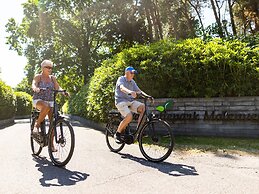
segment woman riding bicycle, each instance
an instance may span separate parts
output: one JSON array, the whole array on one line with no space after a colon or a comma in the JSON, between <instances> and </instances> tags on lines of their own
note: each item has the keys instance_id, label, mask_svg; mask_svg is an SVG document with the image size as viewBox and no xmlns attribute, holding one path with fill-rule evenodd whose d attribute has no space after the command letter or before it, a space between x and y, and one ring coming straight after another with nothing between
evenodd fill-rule
<instances>
[{"instance_id":1,"label":"woman riding bicycle","mask_svg":"<svg viewBox=\"0 0 259 194\"><path fill-rule=\"evenodd\" d=\"M33 133L38 133L39 131L40 125L44 118L45 118L47 114L50 121L51 120L52 114L52 110L54 102L53 101L53 95L52 90L54 89L58 89L62 90L57 81L55 76L51 75L52 74L53 62L49 60L44 60L41 64L42 73L35 75L35 76L32 83L32 88L34 92L33 99L33 107L34 107L40 111L40 113L36 123L34 129ZM63 93L64 96L68 95L68 93Z\"/></svg>"},{"instance_id":2,"label":"woman riding bicycle","mask_svg":"<svg viewBox=\"0 0 259 194\"><path fill-rule=\"evenodd\" d=\"M114 136L115 139L117 143L121 143L122 141L121 137L121 133L123 133L128 124L132 121L132 112L140 114L139 116L138 123L139 124L143 115L145 111L145 107L144 104L133 99L137 97L137 93L141 93L146 96L151 97L140 90L135 81L133 80L134 76L137 72L133 67L130 66L125 69L125 75L118 78L116 85L115 92L115 106L116 106L118 110L124 118L119 125L117 131Z\"/></svg>"}]
</instances>

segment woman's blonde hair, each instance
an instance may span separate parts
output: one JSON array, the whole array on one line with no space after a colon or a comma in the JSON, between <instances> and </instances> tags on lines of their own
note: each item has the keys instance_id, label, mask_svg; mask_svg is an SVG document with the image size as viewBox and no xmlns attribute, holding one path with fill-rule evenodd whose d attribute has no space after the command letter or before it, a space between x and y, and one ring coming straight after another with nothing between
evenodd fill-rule
<instances>
[{"instance_id":1,"label":"woman's blonde hair","mask_svg":"<svg viewBox=\"0 0 259 194\"><path fill-rule=\"evenodd\" d=\"M53 67L53 62L49 60L44 60L41 64L41 66L42 68L46 66L50 66Z\"/></svg>"}]
</instances>

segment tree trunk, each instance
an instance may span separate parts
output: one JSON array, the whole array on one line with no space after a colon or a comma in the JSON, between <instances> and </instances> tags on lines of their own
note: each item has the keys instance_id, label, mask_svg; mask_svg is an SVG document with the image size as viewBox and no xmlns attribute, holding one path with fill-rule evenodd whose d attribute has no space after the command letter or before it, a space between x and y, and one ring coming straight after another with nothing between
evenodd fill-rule
<instances>
[{"instance_id":1,"label":"tree trunk","mask_svg":"<svg viewBox=\"0 0 259 194\"><path fill-rule=\"evenodd\" d=\"M154 3L150 0L146 0L146 5L148 8L150 12L151 17L154 30L155 36L155 40L159 40L159 32L157 22L157 17L156 19L155 14Z\"/></svg>"},{"instance_id":2,"label":"tree trunk","mask_svg":"<svg viewBox=\"0 0 259 194\"><path fill-rule=\"evenodd\" d=\"M91 62L90 55L90 49L87 45L83 45L85 46L81 46L83 47L79 49L79 56L81 60L81 64L82 66L81 68L84 80L84 85L86 85L88 83L90 75L88 74L90 73L89 70L91 65L90 62Z\"/></svg>"},{"instance_id":3,"label":"tree trunk","mask_svg":"<svg viewBox=\"0 0 259 194\"><path fill-rule=\"evenodd\" d=\"M157 23L159 31L160 39L163 39L163 31L161 19L158 5L158 1L156 0L156 5L155 3L156 8L156 12L155 12L157 20Z\"/></svg>"},{"instance_id":4,"label":"tree trunk","mask_svg":"<svg viewBox=\"0 0 259 194\"><path fill-rule=\"evenodd\" d=\"M146 15L146 16L148 23L148 34L150 42L153 42L153 29L152 31L153 27L152 29L152 23L150 17L149 9L147 9L147 8L144 4L144 8Z\"/></svg>"},{"instance_id":5,"label":"tree trunk","mask_svg":"<svg viewBox=\"0 0 259 194\"><path fill-rule=\"evenodd\" d=\"M236 28L234 20L233 9L233 5L231 1L232 0L228 0L229 11L231 23L233 34L235 37L237 35Z\"/></svg>"},{"instance_id":6,"label":"tree trunk","mask_svg":"<svg viewBox=\"0 0 259 194\"><path fill-rule=\"evenodd\" d=\"M188 0L188 2L194 9L198 17L201 27L203 35L204 37L205 35L205 30L201 17L200 13L197 7L197 6L194 5L191 1L192 0Z\"/></svg>"},{"instance_id":7,"label":"tree trunk","mask_svg":"<svg viewBox=\"0 0 259 194\"><path fill-rule=\"evenodd\" d=\"M223 38L224 37L223 32L222 26L221 23L220 18L216 9L215 3L214 0L210 0L211 2L212 7L216 21L216 22L218 26L218 33L221 38Z\"/></svg>"}]
</instances>

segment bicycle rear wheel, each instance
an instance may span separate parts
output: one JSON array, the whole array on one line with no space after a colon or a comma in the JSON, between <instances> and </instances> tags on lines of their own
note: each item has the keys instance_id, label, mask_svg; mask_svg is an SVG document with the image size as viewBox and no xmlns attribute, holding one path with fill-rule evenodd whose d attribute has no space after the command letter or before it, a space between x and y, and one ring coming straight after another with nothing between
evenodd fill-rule
<instances>
[{"instance_id":1,"label":"bicycle rear wheel","mask_svg":"<svg viewBox=\"0 0 259 194\"><path fill-rule=\"evenodd\" d=\"M122 150L125 145L125 143L119 144L115 142L114 135L116 132L119 125L121 121L122 120L118 117L115 117L111 118L108 122L106 126L106 142L108 147L112 152L116 152L116 153Z\"/></svg>"},{"instance_id":2,"label":"bicycle rear wheel","mask_svg":"<svg viewBox=\"0 0 259 194\"><path fill-rule=\"evenodd\" d=\"M50 129L49 137L48 150L51 161L57 166L65 166L70 160L73 154L74 150L75 142L75 138L73 129L70 123L67 121L63 119L59 119L56 123L56 135L54 129L55 128Z\"/></svg>"},{"instance_id":3,"label":"bicycle rear wheel","mask_svg":"<svg viewBox=\"0 0 259 194\"><path fill-rule=\"evenodd\" d=\"M41 143L39 137L34 136L32 132L33 132L34 126L35 126L36 118L31 118L31 122L30 125L31 129L30 138L31 148L33 155L39 156L38 155L41 153L42 149L41 145L39 144Z\"/></svg>"},{"instance_id":4,"label":"bicycle rear wheel","mask_svg":"<svg viewBox=\"0 0 259 194\"><path fill-rule=\"evenodd\" d=\"M147 122L141 130L139 136L139 144L140 150L144 157L148 160L154 162L159 162L163 161L169 157L173 149L174 145L174 139L172 131L170 127L165 121L158 119Z\"/></svg>"}]
</instances>

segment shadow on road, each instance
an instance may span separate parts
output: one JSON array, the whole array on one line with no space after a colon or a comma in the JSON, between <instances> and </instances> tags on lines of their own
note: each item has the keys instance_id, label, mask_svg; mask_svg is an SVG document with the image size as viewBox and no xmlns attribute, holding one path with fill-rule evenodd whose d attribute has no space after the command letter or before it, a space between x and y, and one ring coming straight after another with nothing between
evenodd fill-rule
<instances>
[{"instance_id":1,"label":"shadow on road","mask_svg":"<svg viewBox=\"0 0 259 194\"><path fill-rule=\"evenodd\" d=\"M41 173L42 171L42 177L39 181L41 185L45 187L56 186L69 186L74 185L78 182L86 180L88 176L91 176L89 174L83 173L76 171L71 171L67 169L54 166L51 162L46 159L46 157L34 157L34 161L38 163L34 166L36 166Z\"/></svg>"},{"instance_id":2,"label":"shadow on road","mask_svg":"<svg viewBox=\"0 0 259 194\"><path fill-rule=\"evenodd\" d=\"M158 170L163 173L173 176L185 176L189 175L190 176L194 176L199 175L196 170L195 167L182 164L174 164L166 162L156 163L145 160L146 159L136 157L129 154L119 153L118 154L124 159L129 159L139 163L145 166L147 166Z\"/></svg>"}]
</instances>

